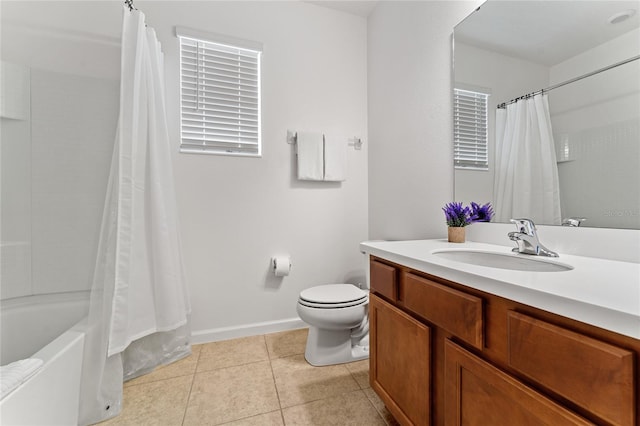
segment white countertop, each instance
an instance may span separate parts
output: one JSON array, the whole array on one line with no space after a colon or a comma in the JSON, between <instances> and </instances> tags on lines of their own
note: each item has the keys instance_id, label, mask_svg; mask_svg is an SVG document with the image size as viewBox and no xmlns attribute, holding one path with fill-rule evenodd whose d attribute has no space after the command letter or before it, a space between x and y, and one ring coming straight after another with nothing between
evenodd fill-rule
<instances>
[{"instance_id":1,"label":"white countertop","mask_svg":"<svg viewBox=\"0 0 640 426\"><path fill-rule=\"evenodd\" d=\"M409 241L373 241L360 243L360 250L366 254L372 255L479 290L628 336L640 339L640 263L634 263L562 254L557 258L536 257L536 260L560 263L572 266L572 270L557 272L538 272L511 270L474 265L446 259L434 255L433 251L450 249L483 250L517 256L530 256L511 253L511 247L471 242L459 244L450 243L445 240L413 240Z\"/></svg>"}]
</instances>

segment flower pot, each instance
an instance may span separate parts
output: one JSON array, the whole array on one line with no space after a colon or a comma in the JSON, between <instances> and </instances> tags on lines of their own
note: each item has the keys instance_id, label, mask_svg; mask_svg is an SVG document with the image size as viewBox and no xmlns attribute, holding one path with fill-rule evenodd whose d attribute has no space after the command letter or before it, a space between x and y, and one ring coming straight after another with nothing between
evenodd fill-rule
<instances>
[{"instance_id":1,"label":"flower pot","mask_svg":"<svg viewBox=\"0 0 640 426\"><path fill-rule=\"evenodd\" d=\"M448 227L448 240L449 242L458 243L464 243L465 241L465 227Z\"/></svg>"}]
</instances>

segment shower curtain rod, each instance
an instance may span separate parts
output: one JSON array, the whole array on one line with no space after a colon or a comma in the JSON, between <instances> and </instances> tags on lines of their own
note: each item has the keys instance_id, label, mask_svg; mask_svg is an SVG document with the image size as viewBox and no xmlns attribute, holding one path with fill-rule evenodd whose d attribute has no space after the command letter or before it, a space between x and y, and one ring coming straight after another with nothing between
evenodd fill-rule
<instances>
[{"instance_id":1,"label":"shower curtain rod","mask_svg":"<svg viewBox=\"0 0 640 426\"><path fill-rule=\"evenodd\" d=\"M583 75L546 88L515 98L507 102L503 102L496 107L503 110L508 105L517 102L524 99L527 99L536 95L541 94L580 80L611 69L625 64L636 60L640 59L640 55L638 55L627 59L610 65Z\"/></svg>"}]
</instances>

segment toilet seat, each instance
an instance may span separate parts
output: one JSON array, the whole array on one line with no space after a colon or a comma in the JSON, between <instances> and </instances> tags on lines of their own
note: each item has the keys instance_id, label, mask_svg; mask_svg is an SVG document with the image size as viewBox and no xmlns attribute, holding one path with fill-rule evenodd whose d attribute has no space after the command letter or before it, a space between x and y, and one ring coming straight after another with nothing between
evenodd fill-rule
<instances>
[{"instance_id":1,"label":"toilet seat","mask_svg":"<svg viewBox=\"0 0 640 426\"><path fill-rule=\"evenodd\" d=\"M309 307L325 309L343 308L347 307L356 306L368 302L368 292L362 290L351 284L329 284L314 287L303 290L300 294L299 299L299 303L305 306Z\"/></svg>"}]
</instances>

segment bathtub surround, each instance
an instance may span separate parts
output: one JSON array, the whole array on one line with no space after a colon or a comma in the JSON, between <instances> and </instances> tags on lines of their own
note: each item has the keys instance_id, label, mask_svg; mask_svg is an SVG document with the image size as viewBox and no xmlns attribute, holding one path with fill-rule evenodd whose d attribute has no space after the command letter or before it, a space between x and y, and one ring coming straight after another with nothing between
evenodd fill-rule
<instances>
[{"instance_id":1,"label":"bathtub surround","mask_svg":"<svg viewBox=\"0 0 640 426\"><path fill-rule=\"evenodd\" d=\"M2 61L25 67L29 75L30 115L23 120L1 118L2 221L0 229L2 263L0 296L3 300L26 296L78 292L73 298L90 289L104 196L117 120L119 52L119 30L120 8L101 8L87 2L73 2L75 27L64 25L65 3L51 2L48 9L40 9L40 3L3 2L0 32ZM101 19L82 19L97 12ZM19 244L7 246L8 242L19 240ZM114 31L112 36L105 29L110 27Z\"/></svg>"},{"instance_id":2,"label":"bathtub surround","mask_svg":"<svg viewBox=\"0 0 640 426\"><path fill-rule=\"evenodd\" d=\"M99 225L116 125L118 83L112 79L76 74L44 68L44 64L36 63L29 67L31 108L29 120L11 120L2 118L2 225L1 229L2 247L1 300L26 296L89 291L95 257ZM2 28L3 56L10 55L11 48L4 49L5 38L21 37L9 28ZM55 37L47 43L55 50ZM11 56L12 61L21 59Z\"/></svg>"},{"instance_id":3,"label":"bathtub surround","mask_svg":"<svg viewBox=\"0 0 640 426\"><path fill-rule=\"evenodd\" d=\"M167 126L164 84L164 58L153 28L146 25L143 12L124 6L123 11L120 100L120 111L104 209L90 304L81 386L80 424L92 424L119 414L122 404L122 380L139 376L159 365L170 363L190 354L190 330L188 324L191 308L182 264L173 174L170 154L171 146Z\"/></svg>"}]
</instances>

